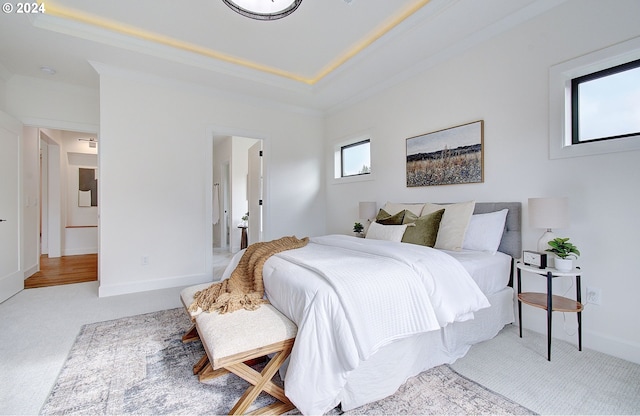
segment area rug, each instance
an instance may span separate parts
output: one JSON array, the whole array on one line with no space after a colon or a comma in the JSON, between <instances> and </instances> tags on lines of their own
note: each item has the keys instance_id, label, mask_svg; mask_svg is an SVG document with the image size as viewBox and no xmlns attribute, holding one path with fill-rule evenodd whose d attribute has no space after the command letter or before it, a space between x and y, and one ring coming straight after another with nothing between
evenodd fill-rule
<instances>
[{"instance_id":1,"label":"area rug","mask_svg":"<svg viewBox=\"0 0 640 416\"><path fill-rule=\"evenodd\" d=\"M248 385L244 380L230 374L202 383L192 374L192 367L204 353L201 342L181 343L181 336L191 325L183 308L163 311L86 325L82 328L54 386L41 411L43 415L77 414L82 415L126 415L130 414L177 415L182 414L197 415L226 414ZM529 410L458 374L448 366L440 366L411 378L392 396L344 413L354 414L534 414ZM274 401L263 392L252 408L261 407ZM329 413L343 413L337 408Z\"/></svg>"}]
</instances>

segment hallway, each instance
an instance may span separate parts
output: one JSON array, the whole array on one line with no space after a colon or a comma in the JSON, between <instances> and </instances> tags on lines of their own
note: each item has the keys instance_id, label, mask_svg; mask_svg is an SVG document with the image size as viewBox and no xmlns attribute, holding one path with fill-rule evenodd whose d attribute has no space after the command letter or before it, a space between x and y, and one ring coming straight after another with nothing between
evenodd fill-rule
<instances>
[{"instance_id":1,"label":"hallway","mask_svg":"<svg viewBox=\"0 0 640 416\"><path fill-rule=\"evenodd\" d=\"M66 256L54 258L50 258L46 255L40 256L40 271L31 276L25 280L25 289L79 283L97 281L97 270L98 254L89 254L87 255Z\"/></svg>"}]
</instances>

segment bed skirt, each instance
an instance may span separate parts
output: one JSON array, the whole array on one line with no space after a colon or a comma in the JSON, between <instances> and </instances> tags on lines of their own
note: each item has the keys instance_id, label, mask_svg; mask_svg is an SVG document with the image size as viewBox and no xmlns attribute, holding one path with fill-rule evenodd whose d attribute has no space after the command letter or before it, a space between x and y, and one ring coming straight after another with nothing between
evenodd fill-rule
<instances>
[{"instance_id":1,"label":"bed skirt","mask_svg":"<svg viewBox=\"0 0 640 416\"><path fill-rule=\"evenodd\" d=\"M507 324L514 323L514 288L507 287L488 297L492 307L477 311L473 320L451 324L439 331L435 331L397 341L382 348L371 358L361 363L357 369L349 374L347 382L335 404L341 403L342 409L346 411L386 397L394 393L407 379L435 366L452 363L465 355L473 344L493 338Z\"/></svg>"}]
</instances>

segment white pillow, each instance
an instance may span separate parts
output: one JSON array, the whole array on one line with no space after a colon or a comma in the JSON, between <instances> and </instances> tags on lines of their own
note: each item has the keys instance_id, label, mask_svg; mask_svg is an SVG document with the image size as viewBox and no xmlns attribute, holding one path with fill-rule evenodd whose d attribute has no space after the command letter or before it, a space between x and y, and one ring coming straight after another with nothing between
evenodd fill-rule
<instances>
[{"instance_id":1,"label":"white pillow","mask_svg":"<svg viewBox=\"0 0 640 416\"><path fill-rule=\"evenodd\" d=\"M440 204L426 203L420 216L423 216L444 208L445 210L440 225L435 245L435 248L456 251L461 251L466 231L475 207L475 201L466 202L453 204Z\"/></svg>"},{"instance_id":2,"label":"white pillow","mask_svg":"<svg viewBox=\"0 0 640 416\"><path fill-rule=\"evenodd\" d=\"M489 252L495 255L500 244L504 229L508 208L503 210L489 213L472 215L469 225L466 232L462 248L465 249Z\"/></svg>"},{"instance_id":3,"label":"white pillow","mask_svg":"<svg viewBox=\"0 0 640 416\"><path fill-rule=\"evenodd\" d=\"M392 216L404 210L407 210L413 213L419 217L424 205L423 203L414 203L410 204L396 203L387 202L383 209Z\"/></svg>"},{"instance_id":4,"label":"white pillow","mask_svg":"<svg viewBox=\"0 0 640 416\"><path fill-rule=\"evenodd\" d=\"M365 238L370 239L386 240L390 241L401 242L402 238L407 227L407 224L401 225L384 225L374 222L369 226L369 227Z\"/></svg>"}]
</instances>

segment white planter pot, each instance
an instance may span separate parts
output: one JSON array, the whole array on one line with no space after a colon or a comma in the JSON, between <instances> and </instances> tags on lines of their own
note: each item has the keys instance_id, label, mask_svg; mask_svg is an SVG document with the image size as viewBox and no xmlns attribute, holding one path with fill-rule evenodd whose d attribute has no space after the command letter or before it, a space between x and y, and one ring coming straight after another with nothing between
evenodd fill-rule
<instances>
[{"instance_id":1,"label":"white planter pot","mask_svg":"<svg viewBox=\"0 0 640 416\"><path fill-rule=\"evenodd\" d=\"M573 268L573 259L569 258L563 259L556 257L554 260L555 264L555 268L560 271L564 271L567 272L572 270Z\"/></svg>"}]
</instances>

